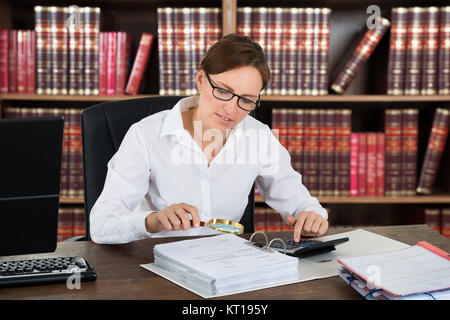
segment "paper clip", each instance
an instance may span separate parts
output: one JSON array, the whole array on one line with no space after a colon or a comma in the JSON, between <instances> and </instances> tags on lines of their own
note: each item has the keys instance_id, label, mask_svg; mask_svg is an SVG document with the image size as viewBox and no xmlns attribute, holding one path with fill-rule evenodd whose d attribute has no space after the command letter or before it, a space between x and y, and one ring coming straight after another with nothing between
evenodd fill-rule
<instances>
[{"instance_id":1,"label":"paper clip","mask_svg":"<svg viewBox=\"0 0 450 320\"><path fill-rule=\"evenodd\" d=\"M245 243L256 248L260 250L262 250L266 252L271 253L275 252L276 251L270 248L273 242L275 241L279 241L283 243L284 248L284 252L286 255L286 250L287 250L285 242L280 238L276 238L272 239L269 243L269 241L266 234L264 232L260 231L255 231L251 236L249 241ZM261 234L265 237L266 243L265 241L265 245L256 245L258 244L252 242L253 236L257 234Z\"/></svg>"}]
</instances>

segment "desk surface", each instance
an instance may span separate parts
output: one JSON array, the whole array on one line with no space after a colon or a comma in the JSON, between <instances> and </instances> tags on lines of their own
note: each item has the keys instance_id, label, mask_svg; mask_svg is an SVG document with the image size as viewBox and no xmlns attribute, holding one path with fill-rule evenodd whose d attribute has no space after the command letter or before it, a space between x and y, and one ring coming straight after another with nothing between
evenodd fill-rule
<instances>
[{"instance_id":1,"label":"desk surface","mask_svg":"<svg viewBox=\"0 0 450 320\"><path fill-rule=\"evenodd\" d=\"M140 267L140 264L153 262L152 247L157 244L185 238L162 238L158 239L147 239L123 245L100 245L89 241L77 242L59 242L56 253L78 255L87 259L94 267L97 273L97 280L93 282L81 282L81 289L69 290L65 284L60 284L30 287L0 289L0 299L131 299L202 299L202 298ZM271 299L359 299L363 298L355 290L350 288L340 277L336 276L331 278L317 280L226 296L222 299L237 299L241 300L252 299L258 300ZM369 227L363 229L412 245L424 240L446 251L450 251L450 241L425 225L409 225L405 226ZM352 228L330 228L327 235L349 231ZM292 232L282 232L272 234L286 239L292 237ZM243 236L249 239L249 234Z\"/></svg>"}]
</instances>

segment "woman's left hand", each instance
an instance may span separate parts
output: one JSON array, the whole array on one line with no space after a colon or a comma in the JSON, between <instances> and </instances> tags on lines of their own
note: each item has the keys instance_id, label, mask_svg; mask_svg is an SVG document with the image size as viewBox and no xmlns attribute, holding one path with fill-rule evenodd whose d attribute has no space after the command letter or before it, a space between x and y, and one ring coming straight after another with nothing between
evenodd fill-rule
<instances>
[{"instance_id":1,"label":"woman's left hand","mask_svg":"<svg viewBox=\"0 0 450 320\"><path fill-rule=\"evenodd\" d=\"M294 241L299 242L301 235L308 236L320 236L326 233L329 225L327 220L317 213L304 211L298 215L297 219L291 215L288 219L288 223L294 227Z\"/></svg>"}]
</instances>

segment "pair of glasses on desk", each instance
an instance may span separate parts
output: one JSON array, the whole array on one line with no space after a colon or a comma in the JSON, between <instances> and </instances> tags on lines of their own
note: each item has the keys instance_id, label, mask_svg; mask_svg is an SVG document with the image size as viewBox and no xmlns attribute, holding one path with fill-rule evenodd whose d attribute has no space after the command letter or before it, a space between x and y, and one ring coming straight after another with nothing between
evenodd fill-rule
<instances>
[{"instance_id":1,"label":"pair of glasses on desk","mask_svg":"<svg viewBox=\"0 0 450 320\"><path fill-rule=\"evenodd\" d=\"M264 232L258 231L253 233L249 241L249 244L264 250L271 252L271 250L275 250L285 254L297 257L305 257L318 254L325 253L335 250L335 246L349 240L348 237L326 241L322 241L315 239L312 237L303 236L298 243L292 239L288 240L283 240L279 238L274 238L269 243L267 236ZM212 219L207 222L201 222L199 226L205 226L217 231L225 233L238 234L242 234L244 230L243 225L233 221L225 219ZM251 241L256 234L262 234L265 238L265 244Z\"/></svg>"}]
</instances>

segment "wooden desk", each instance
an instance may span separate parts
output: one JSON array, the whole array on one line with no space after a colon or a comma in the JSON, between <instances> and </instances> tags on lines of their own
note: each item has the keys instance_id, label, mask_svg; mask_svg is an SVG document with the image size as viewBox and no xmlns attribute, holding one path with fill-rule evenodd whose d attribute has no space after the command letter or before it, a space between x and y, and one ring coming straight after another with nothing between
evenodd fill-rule
<instances>
[{"instance_id":1,"label":"wooden desk","mask_svg":"<svg viewBox=\"0 0 450 320\"><path fill-rule=\"evenodd\" d=\"M92 242L63 242L58 244L57 252L65 254L79 255L86 258L93 265L96 270L98 278L95 282L81 282L81 289L69 290L65 284L61 284L18 288L0 289L0 299L114 299L202 299L202 298L139 266L141 264L153 262L152 248L156 244L172 241L176 238L163 238L161 239L147 239L124 245L99 245ZM339 276L330 278L311 281L232 295L223 297L223 299L236 300L253 299L257 300L274 299L363 299L360 295L346 284ZM369 231L412 245L423 240L450 252L450 241L425 225L409 225L407 226L372 227L363 228ZM347 228L331 228L327 234L334 234L348 231L353 229ZM293 233L287 232L272 234L284 238L291 238ZM247 233L246 238L250 237Z\"/></svg>"}]
</instances>

